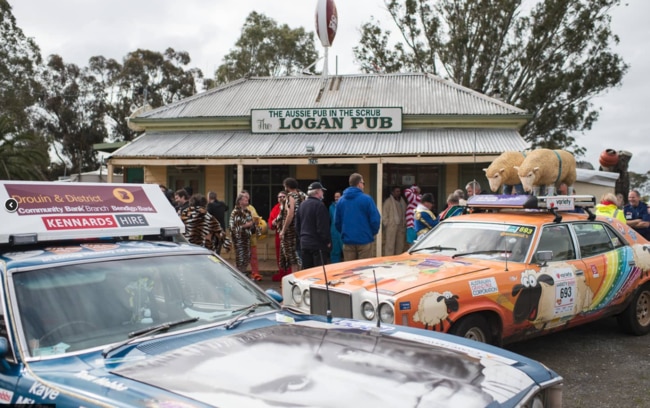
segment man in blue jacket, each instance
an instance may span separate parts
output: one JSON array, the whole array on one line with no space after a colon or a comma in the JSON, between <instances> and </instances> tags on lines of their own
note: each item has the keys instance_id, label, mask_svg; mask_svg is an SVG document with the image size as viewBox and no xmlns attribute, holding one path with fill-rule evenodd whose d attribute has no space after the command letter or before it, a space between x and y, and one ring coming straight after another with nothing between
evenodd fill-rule
<instances>
[{"instance_id":1,"label":"man in blue jacket","mask_svg":"<svg viewBox=\"0 0 650 408\"><path fill-rule=\"evenodd\" d=\"M342 234L343 248L344 261L374 257L373 248L373 243L381 225L381 217L375 203L371 197L362 191L366 184L361 174L353 173L349 178L349 186L344 192L337 205L335 217L335 228Z\"/></svg>"}]
</instances>

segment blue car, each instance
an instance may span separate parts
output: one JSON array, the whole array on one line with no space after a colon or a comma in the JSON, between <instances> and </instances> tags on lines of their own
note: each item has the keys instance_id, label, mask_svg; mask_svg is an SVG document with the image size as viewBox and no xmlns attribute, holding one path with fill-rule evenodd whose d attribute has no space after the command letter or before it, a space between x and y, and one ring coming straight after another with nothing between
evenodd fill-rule
<instances>
[{"instance_id":1,"label":"blue car","mask_svg":"<svg viewBox=\"0 0 650 408\"><path fill-rule=\"evenodd\" d=\"M458 337L406 327L316 316L285 308L274 298L209 250L186 243L182 236L183 224L156 185L116 184L1 182L0 197L5 204L0 235L0 273L2 280L2 329L0 337L0 404L48 404L54 407L334 407L346 406L401 407L553 407L562 405L562 377L541 364L502 349Z\"/></svg>"}]
</instances>

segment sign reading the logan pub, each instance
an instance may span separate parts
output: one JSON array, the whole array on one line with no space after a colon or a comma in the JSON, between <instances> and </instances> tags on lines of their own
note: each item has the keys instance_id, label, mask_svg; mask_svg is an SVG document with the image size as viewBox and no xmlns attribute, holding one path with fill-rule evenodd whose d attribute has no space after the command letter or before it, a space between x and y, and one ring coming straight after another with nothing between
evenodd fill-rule
<instances>
[{"instance_id":1,"label":"sign reading the logan pub","mask_svg":"<svg viewBox=\"0 0 650 408\"><path fill-rule=\"evenodd\" d=\"M351 133L366 132L400 132L402 128L402 108L370 107L362 108L311 108L289 109L251 109L251 133L336 133L347 132Z\"/></svg>"}]
</instances>

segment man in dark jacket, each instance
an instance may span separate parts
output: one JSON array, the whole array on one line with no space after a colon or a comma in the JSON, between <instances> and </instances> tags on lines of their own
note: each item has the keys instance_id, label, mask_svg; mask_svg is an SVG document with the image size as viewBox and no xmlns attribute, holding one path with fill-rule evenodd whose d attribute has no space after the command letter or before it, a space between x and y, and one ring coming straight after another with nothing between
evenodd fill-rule
<instances>
[{"instance_id":1,"label":"man in dark jacket","mask_svg":"<svg viewBox=\"0 0 650 408\"><path fill-rule=\"evenodd\" d=\"M344 192L337 205L335 217L335 227L342 235L344 260L349 260L369 258L373 256L373 243L381 225L381 216L373 199L362 191L366 184L360 174L354 172L349 179L349 186Z\"/></svg>"},{"instance_id":2,"label":"man in dark jacket","mask_svg":"<svg viewBox=\"0 0 650 408\"><path fill-rule=\"evenodd\" d=\"M225 202L217 200L217 193L212 191L208 193L208 197L207 212L217 219L223 229L226 230L227 226L225 223L225 214L228 209L228 207ZM223 246L223 242L221 240L217 245L215 251L219 255Z\"/></svg>"},{"instance_id":3,"label":"man in dark jacket","mask_svg":"<svg viewBox=\"0 0 650 408\"><path fill-rule=\"evenodd\" d=\"M217 196L216 192L211 191L208 195L208 200L207 211L218 220L222 227L225 228L225 214L228 209L228 207L225 202L217 200Z\"/></svg>"},{"instance_id":4,"label":"man in dark jacket","mask_svg":"<svg viewBox=\"0 0 650 408\"><path fill-rule=\"evenodd\" d=\"M329 253L331 246L331 240L329 211L322 201L325 189L320 182L314 182L309 185L307 194L308 198L301 204L296 216L296 230L298 234L300 242L300 252L302 264L302 269L305 269L330 263L329 262Z\"/></svg>"}]
</instances>

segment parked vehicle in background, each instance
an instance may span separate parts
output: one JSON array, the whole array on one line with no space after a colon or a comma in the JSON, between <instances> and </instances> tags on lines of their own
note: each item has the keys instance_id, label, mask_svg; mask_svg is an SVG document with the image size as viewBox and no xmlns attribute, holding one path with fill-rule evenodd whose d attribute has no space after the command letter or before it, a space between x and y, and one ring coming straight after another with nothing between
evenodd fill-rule
<instances>
[{"instance_id":1,"label":"parked vehicle in background","mask_svg":"<svg viewBox=\"0 0 650 408\"><path fill-rule=\"evenodd\" d=\"M561 330L615 314L622 329L632 334L643 335L650 332L650 244L632 229L615 219L594 216L591 210L596 202L593 196L563 196L539 197L524 195L481 195L469 198L468 207L471 213L446 219L421 239L406 253L396 256L361 260L301 271L285 277L281 283L286 305L317 314L325 314L330 304L333 316L378 321L448 333L498 345ZM584 214L571 212L580 207Z\"/></svg>"},{"instance_id":2,"label":"parked vehicle in background","mask_svg":"<svg viewBox=\"0 0 650 408\"><path fill-rule=\"evenodd\" d=\"M68 407L197 407L357 406L396 407L446 406L556 407L561 405L562 377L533 360L498 348L439 333L385 324L380 326L350 319L332 319L281 308L280 304L212 251L186 243L181 234L185 227L157 185L11 182L0 182L0 197L5 207L0 216L0 264L2 311L0 338L0 403Z\"/></svg>"}]
</instances>

